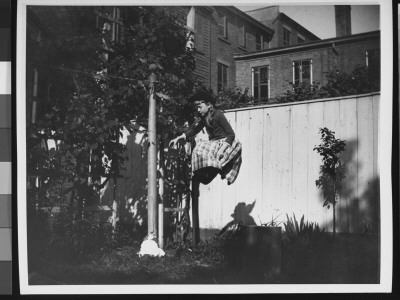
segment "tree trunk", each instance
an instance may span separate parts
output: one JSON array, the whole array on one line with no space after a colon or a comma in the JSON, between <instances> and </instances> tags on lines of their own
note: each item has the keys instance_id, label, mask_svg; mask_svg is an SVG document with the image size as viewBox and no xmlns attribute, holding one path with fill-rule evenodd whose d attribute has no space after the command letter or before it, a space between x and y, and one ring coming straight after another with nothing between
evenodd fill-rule
<instances>
[{"instance_id":1,"label":"tree trunk","mask_svg":"<svg viewBox=\"0 0 400 300\"><path fill-rule=\"evenodd\" d=\"M335 237L336 231L336 214L335 210L336 206L336 203L333 203L333 234Z\"/></svg>"}]
</instances>

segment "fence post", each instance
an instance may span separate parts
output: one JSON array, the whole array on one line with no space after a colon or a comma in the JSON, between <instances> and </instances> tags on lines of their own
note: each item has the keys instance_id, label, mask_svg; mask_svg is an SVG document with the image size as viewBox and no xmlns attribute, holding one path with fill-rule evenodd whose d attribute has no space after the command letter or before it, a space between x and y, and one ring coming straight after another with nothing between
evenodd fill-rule
<instances>
[{"instance_id":1,"label":"fence post","mask_svg":"<svg viewBox=\"0 0 400 300\"><path fill-rule=\"evenodd\" d=\"M155 64L151 64L149 68L151 74L149 77L150 87L149 108L148 131L149 144L148 153L148 233L153 233L157 235L157 146L156 123L156 105L155 90L156 74L154 73L157 69L157 66Z\"/></svg>"}]
</instances>

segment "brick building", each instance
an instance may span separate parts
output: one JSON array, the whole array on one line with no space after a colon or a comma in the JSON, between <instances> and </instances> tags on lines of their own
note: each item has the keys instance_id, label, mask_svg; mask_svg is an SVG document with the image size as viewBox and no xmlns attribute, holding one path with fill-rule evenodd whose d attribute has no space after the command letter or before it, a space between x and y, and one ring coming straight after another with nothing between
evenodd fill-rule
<instances>
[{"instance_id":1,"label":"brick building","mask_svg":"<svg viewBox=\"0 0 400 300\"><path fill-rule=\"evenodd\" d=\"M290 89L290 82L299 83L306 81L323 83L325 79L324 73L335 69L336 68L344 72L349 73L357 66L367 66L380 64L380 31L374 31L350 36L335 38L295 45L242 54L235 54L237 75L237 85L242 88L251 88L252 94L256 99L274 98L278 95Z\"/></svg>"},{"instance_id":2,"label":"brick building","mask_svg":"<svg viewBox=\"0 0 400 300\"><path fill-rule=\"evenodd\" d=\"M295 44L299 44L311 41L321 40L317 36L312 33L295 21L279 10L279 6L270 6L262 8L248 11L245 13L252 17L268 27L274 30L274 33L270 42L270 48L274 48L278 47L287 46ZM264 50L262 47L256 50Z\"/></svg>"},{"instance_id":3,"label":"brick building","mask_svg":"<svg viewBox=\"0 0 400 300\"><path fill-rule=\"evenodd\" d=\"M380 63L380 31L376 31L351 35L350 6L335 6L335 21L337 37L323 40L311 40L299 43L292 39L290 45L282 45L279 34L277 43L280 47L245 53L239 53L235 54L237 85L242 88L250 88L252 95L257 99L265 101L267 98L271 101L277 96L285 92L291 88L290 83L313 82L322 83L326 80L325 73L337 69L343 72L350 73L358 66L367 66L379 69ZM280 17L281 13L271 21L270 15L278 11L276 7L253 11L253 15L266 23L285 25L286 17ZM280 29L275 28L275 32L279 32Z\"/></svg>"}]
</instances>

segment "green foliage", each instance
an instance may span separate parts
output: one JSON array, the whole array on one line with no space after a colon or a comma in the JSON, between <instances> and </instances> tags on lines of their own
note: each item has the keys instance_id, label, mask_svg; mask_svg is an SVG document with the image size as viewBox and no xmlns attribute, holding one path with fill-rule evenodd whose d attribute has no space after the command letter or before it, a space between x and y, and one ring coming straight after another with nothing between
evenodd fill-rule
<instances>
[{"instance_id":1,"label":"green foliage","mask_svg":"<svg viewBox=\"0 0 400 300\"><path fill-rule=\"evenodd\" d=\"M340 158L340 154L346 149L346 142L342 140L335 138L334 132L325 127L319 130L321 135L322 143L313 149L313 150L318 152L322 157L323 164L320 168L320 176L318 180L316 180L316 185L318 188L322 188L325 201L323 205L329 207L337 202L336 199L341 189L341 182L345 177L343 161Z\"/></svg>"},{"instance_id":2,"label":"green foliage","mask_svg":"<svg viewBox=\"0 0 400 300\"><path fill-rule=\"evenodd\" d=\"M304 82L296 84L289 82L292 88L288 90L284 93L276 97L276 100L281 103L294 102L317 99L362 94L381 90L380 89L380 70L373 69L362 66L356 66L351 73L342 72L336 69L326 73L326 79L324 83L312 82Z\"/></svg>"},{"instance_id":3,"label":"green foliage","mask_svg":"<svg viewBox=\"0 0 400 300\"><path fill-rule=\"evenodd\" d=\"M284 224L284 231L282 237L284 243L301 243L304 247L308 247L314 240L320 238L322 233L325 231L320 229L318 224L314 222L307 222L309 221L304 222L304 214L302 217L299 224L294 214L293 213L293 219L287 215L287 220Z\"/></svg>"},{"instance_id":4,"label":"green foliage","mask_svg":"<svg viewBox=\"0 0 400 300\"><path fill-rule=\"evenodd\" d=\"M234 88L225 88L218 93L217 98L216 106L220 109L231 109L235 108L246 107L254 104L254 98L249 95L249 91L248 87L243 90L239 87Z\"/></svg>"},{"instance_id":5,"label":"green foliage","mask_svg":"<svg viewBox=\"0 0 400 300\"><path fill-rule=\"evenodd\" d=\"M288 90L282 95L277 96L276 101L280 103L296 102L324 98L328 95L321 89L321 85L318 83L313 82L313 84L307 81L297 84L290 83L293 89Z\"/></svg>"},{"instance_id":6,"label":"green foliage","mask_svg":"<svg viewBox=\"0 0 400 300\"><path fill-rule=\"evenodd\" d=\"M63 30L58 27L62 20L53 26L57 34L50 39L42 38L39 42L28 38L29 68L38 68L42 84L37 122L29 127L28 152L30 159L28 165L28 174L40 176L42 193L46 193L57 186L60 190L52 194L60 196L69 195L70 203L64 203L77 210L76 217L80 219L83 202L87 205L97 201L99 190L111 179L118 178L122 170L122 165L127 158L125 147L118 142L123 128L132 130L131 120L135 120L136 124L147 127L150 65L155 64L159 67L156 71L157 79L155 89L158 94L157 116L158 132L165 133L174 132L179 124L184 122L188 104L185 98L193 89L195 85L188 78L188 74L195 66L193 51L186 47L187 38L186 22L170 9L161 7L130 7L130 14L136 17L125 20L120 29L123 35L119 43L109 40L108 33L95 28L95 10L88 8L78 9L76 13L68 17L74 18L72 25ZM42 140L54 140L58 142L56 150L48 151L40 146ZM40 8L46 10L48 15L55 15L54 7ZM93 24L84 26L86 32L82 32L80 25L87 23ZM104 8L95 8L100 12ZM100 178L107 178L103 183ZM50 197L54 202L56 197Z\"/></svg>"},{"instance_id":7,"label":"green foliage","mask_svg":"<svg viewBox=\"0 0 400 300\"><path fill-rule=\"evenodd\" d=\"M53 253L53 258L56 253L57 259L75 259L82 258L97 251L105 250L113 245L113 236L111 223L107 221L107 217L96 214L91 215L88 213L86 218L75 220L72 210L63 209L55 218L48 245L48 249L49 253Z\"/></svg>"}]
</instances>

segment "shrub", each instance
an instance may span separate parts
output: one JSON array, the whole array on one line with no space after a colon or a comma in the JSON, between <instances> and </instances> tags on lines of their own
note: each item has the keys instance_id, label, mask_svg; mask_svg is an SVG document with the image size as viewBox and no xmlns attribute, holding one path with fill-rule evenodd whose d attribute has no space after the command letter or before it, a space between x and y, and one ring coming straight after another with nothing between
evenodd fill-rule
<instances>
[{"instance_id":1,"label":"shrub","mask_svg":"<svg viewBox=\"0 0 400 300\"><path fill-rule=\"evenodd\" d=\"M76 219L71 210L65 209L59 213L54 222L48 248L50 252L58 257L62 257L66 259L70 259L81 258L99 251L107 249L113 245L113 235L112 226L106 217L91 215L86 218Z\"/></svg>"},{"instance_id":2,"label":"shrub","mask_svg":"<svg viewBox=\"0 0 400 300\"><path fill-rule=\"evenodd\" d=\"M281 95L276 96L276 101L281 103L294 102L317 99L353 95L368 93L380 90L380 77L379 70L372 69L362 66L356 66L354 70L350 73L342 72L336 69L326 73L326 80L324 84L313 82L304 82L296 84L289 82L291 88Z\"/></svg>"},{"instance_id":3,"label":"shrub","mask_svg":"<svg viewBox=\"0 0 400 300\"><path fill-rule=\"evenodd\" d=\"M304 214L302 217L299 224L294 214L293 215L293 219L287 215L287 220L284 224L284 231L282 236L283 242L287 244L290 243L296 243L300 242L304 247L309 247L313 241L321 237L321 234L325 231L320 229L318 224L314 222L304 222Z\"/></svg>"},{"instance_id":4,"label":"shrub","mask_svg":"<svg viewBox=\"0 0 400 300\"><path fill-rule=\"evenodd\" d=\"M231 109L235 108L246 107L254 104L254 98L249 95L249 88L245 88L243 91L239 86L235 88L225 88L220 92L218 93L217 98L216 104L217 108L224 110L227 109Z\"/></svg>"}]
</instances>

